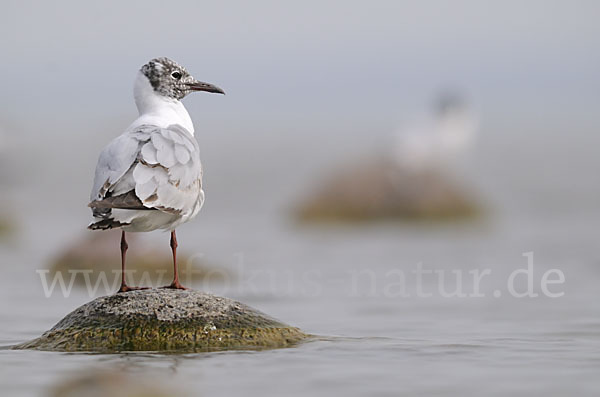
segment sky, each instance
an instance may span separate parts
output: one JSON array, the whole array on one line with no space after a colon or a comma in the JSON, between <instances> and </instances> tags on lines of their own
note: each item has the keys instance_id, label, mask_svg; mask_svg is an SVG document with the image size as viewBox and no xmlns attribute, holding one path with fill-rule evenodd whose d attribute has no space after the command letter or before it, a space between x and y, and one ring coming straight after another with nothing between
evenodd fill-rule
<instances>
[{"instance_id":1,"label":"sky","mask_svg":"<svg viewBox=\"0 0 600 397\"><path fill-rule=\"evenodd\" d=\"M53 2L3 1L0 7L0 48L3 59L0 68L2 118L27 119L33 114L50 114L59 119L69 118L68 114L129 116L136 113L131 96L133 77L140 66L153 57L169 56L187 67L196 78L219 85L228 92L227 104L204 97L189 99L210 113L262 115L358 114L385 115L430 104L439 91L458 90L483 106L594 107L600 103L600 3L592 1L304 1L205 2L181 0L176 2L149 1L105 2L59 1Z\"/></svg>"}]
</instances>

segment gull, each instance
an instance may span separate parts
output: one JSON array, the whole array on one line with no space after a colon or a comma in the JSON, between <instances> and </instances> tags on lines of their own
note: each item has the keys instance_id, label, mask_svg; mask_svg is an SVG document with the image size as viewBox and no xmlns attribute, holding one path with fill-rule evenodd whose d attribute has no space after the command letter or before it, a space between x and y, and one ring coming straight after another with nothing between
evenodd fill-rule
<instances>
[{"instance_id":1,"label":"gull","mask_svg":"<svg viewBox=\"0 0 600 397\"><path fill-rule=\"evenodd\" d=\"M200 91L224 94L223 90L214 85L198 81L183 67L168 58L162 57L151 60L138 71L134 85L134 98L140 116L119 136L114 139L102 150L97 163L89 205L95 220L87 227L92 230L121 229L121 258L122 268L120 293L143 288L127 286L125 275L126 252L128 248L125 232L147 232L155 230L171 231L170 245L173 257L174 277L172 283L164 288L185 289L179 282L176 254L177 244L175 228L197 216L203 204L202 175L198 144L194 136L194 127L191 119L181 100L191 92Z\"/></svg>"},{"instance_id":2,"label":"gull","mask_svg":"<svg viewBox=\"0 0 600 397\"><path fill-rule=\"evenodd\" d=\"M478 126L478 120L464 103L456 95L446 94L440 97L436 106L435 114L425 119L421 120L398 131L394 148L394 158L398 166L410 171L417 172L434 169L445 169L465 154L472 145Z\"/></svg>"}]
</instances>

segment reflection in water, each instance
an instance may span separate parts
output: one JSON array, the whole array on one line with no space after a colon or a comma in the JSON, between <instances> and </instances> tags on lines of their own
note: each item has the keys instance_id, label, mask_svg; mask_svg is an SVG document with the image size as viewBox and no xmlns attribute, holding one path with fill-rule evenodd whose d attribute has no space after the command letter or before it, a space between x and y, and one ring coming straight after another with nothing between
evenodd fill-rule
<instances>
[{"instance_id":1,"label":"reflection in water","mask_svg":"<svg viewBox=\"0 0 600 397\"><path fill-rule=\"evenodd\" d=\"M123 368L120 370L109 370L103 369L89 370L76 374L69 375L66 379L53 387L50 391L49 396L54 397L97 397L103 396L126 397L143 396L164 397L176 395L181 396L193 395L188 391L183 390L179 387L174 385L165 374L156 373L157 376L152 377L148 374L136 373L128 368ZM157 379L159 374L161 379Z\"/></svg>"}]
</instances>

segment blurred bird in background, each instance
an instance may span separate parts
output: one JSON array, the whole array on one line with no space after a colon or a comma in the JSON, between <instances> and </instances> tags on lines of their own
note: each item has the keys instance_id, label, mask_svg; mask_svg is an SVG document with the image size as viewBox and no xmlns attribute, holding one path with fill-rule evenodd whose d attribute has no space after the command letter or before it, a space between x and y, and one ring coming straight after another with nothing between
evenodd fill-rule
<instances>
[{"instance_id":1,"label":"blurred bird in background","mask_svg":"<svg viewBox=\"0 0 600 397\"><path fill-rule=\"evenodd\" d=\"M432 113L428 116L399 129L394 137L393 152L391 156L400 168L406 171L421 172L432 170L440 171L454 166L467 155L473 145L477 132L479 122L474 113L459 95L452 93L444 93L439 97Z\"/></svg>"},{"instance_id":2,"label":"blurred bird in background","mask_svg":"<svg viewBox=\"0 0 600 397\"><path fill-rule=\"evenodd\" d=\"M443 94L439 98L432 114L399 130L393 137L392 145L388 143L381 153L363 160L356 160L322 181L308 198L297 207L296 214L303 221L354 221L398 219L403 220L455 220L471 218L481 213L481 205L455 172L460 161L466 157L475 137L478 123L472 112L456 94Z\"/></svg>"}]
</instances>

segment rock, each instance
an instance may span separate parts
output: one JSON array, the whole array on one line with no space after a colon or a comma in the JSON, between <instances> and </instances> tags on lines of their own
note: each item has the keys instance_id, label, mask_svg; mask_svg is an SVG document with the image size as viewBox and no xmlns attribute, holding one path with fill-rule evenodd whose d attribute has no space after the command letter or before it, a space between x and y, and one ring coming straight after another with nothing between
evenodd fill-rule
<instances>
[{"instance_id":1,"label":"rock","mask_svg":"<svg viewBox=\"0 0 600 397\"><path fill-rule=\"evenodd\" d=\"M416 172L401 169L386 158L362 163L352 167L347 167L339 173L326 180L315 193L297 208L296 215L299 220L307 222L334 221L360 221L397 219L402 220L417 220L434 221L472 218L481 214L482 210L474 195L448 175L436 170L427 170Z\"/></svg>"},{"instance_id":2,"label":"rock","mask_svg":"<svg viewBox=\"0 0 600 397\"><path fill-rule=\"evenodd\" d=\"M33 349L55 351L86 352L159 351L188 352L239 349L273 348L290 346L308 337L297 328L286 325L241 303L225 298L190 290L150 289L117 294L96 299L78 308L37 339L18 345L15 349Z\"/></svg>"},{"instance_id":3,"label":"rock","mask_svg":"<svg viewBox=\"0 0 600 397\"><path fill-rule=\"evenodd\" d=\"M85 231L83 237L77 240L67 247L56 257L51 262L49 267L52 278L58 272L63 273L63 278L70 279L69 271L75 271L74 280L74 285L85 288L87 276L91 285L98 285L99 277L106 277L107 284L118 286L120 282L121 263L120 258L120 230L108 231ZM127 272L130 285L140 285L156 287L169 284L172 278L172 259L168 236L165 236L164 246L159 247L141 238L138 233L128 233L127 238L129 246L127 253ZM211 266L205 262L201 256L195 257L187 255L181 248L178 252L178 259L180 279L185 286L193 282L205 282L209 284L227 279L232 276L222 268Z\"/></svg>"},{"instance_id":4,"label":"rock","mask_svg":"<svg viewBox=\"0 0 600 397\"><path fill-rule=\"evenodd\" d=\"M14 216L14 214L10 212L11 206L4 200L0 199L0 209L4 209L0 214L0 241L5 240L9 241L13 239L19 230L17 220ZM6 186L0 186L0 189L6 189Z\"/></svg>"},{"instance_id":5,"label":"rock","mask_svg":"<svg viewBox=\"0 0 600 397\"><path fill-rule=\"evenodd\" d=\"M4 218L0 217L0 238L4 238L8 237L13 233L14 229L14 224L11 222L6 218Z\"/></svg>"}]
</instances>

